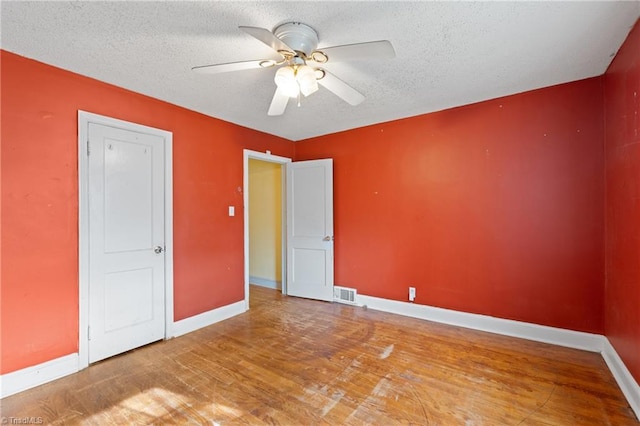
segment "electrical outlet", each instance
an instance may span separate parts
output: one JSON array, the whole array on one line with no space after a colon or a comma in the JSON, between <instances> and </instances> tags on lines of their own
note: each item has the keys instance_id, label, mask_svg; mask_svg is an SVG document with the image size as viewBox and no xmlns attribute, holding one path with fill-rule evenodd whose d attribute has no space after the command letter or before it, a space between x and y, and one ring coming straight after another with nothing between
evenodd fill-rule
<instances>
[{"instance_id":1,"label":"electrical outlet","mask_svg":"<svg viewBox=\"0 0 640 426\"><path fill-rule=\"evenodd\" d=\"M415 287L409 287L409 301L413 302L416 296L416 291Z\"/></svg>"}]
</instances>

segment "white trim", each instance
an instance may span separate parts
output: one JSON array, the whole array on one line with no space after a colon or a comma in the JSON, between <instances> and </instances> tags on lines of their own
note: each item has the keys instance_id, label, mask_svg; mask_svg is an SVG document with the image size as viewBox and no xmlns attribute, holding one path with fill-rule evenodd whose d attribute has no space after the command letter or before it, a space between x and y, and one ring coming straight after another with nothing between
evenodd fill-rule
<instances>
[{"instance_id":1,"label":"white trim","mask_svg":"<svg viewBox=\"0 0 640 426\"><path fill-rule=\"evenodd\" d=\"M88 338L87 333L89 322L89 239L88 172L88 159L86 154L89 122L144 133L152 134L163 138L165 143L165 165L164 169L165 179L165 339L172 336L174 287L173 280L173 179L172 175L173 165L172 132L78 110L78 216L79 238L78 242L79 272L79 312L78 363L79 369L86 368L89 364Z\"/></svg>"},{"instance_id":2,"label":"white trim","mask_svg":"<svg viewBox=\"0 0 640 426\"><path fill-rule=\"evenodd\" d=\"M274 289L280 290L283 282L274 280L253 276L249 277L250 284L258 285L259 286Z\"/></svg>"},{"instance_id":3,"label":"white trim","mask_svg":"<svg viewBox=\"0 0 640 426\"><path fill-rule=\"evenodd\" d=\"M439 308L430 306L373 297L359 294L356 298L359 306L365 305L369 308L382 311L461 327L542 342L594 352L602 352L604 345L603 336L594 334L569 330L523 322Z\"/></svg>"},{"instance_id":4,"label":"white trim","mask_svg":"<svg viewBox=\"0 0 640 426\"><path fill-rule=\"evenodd\" d=\"M176 322L173 325L173 337L177 337L197 330L246 312L245 304L244 300L217 308Z\"/></svg>"},{"instance_id":5,"label":"white trim","mask_svg":"<svg viewBox=\"0 0 640 426\"><path fill-rule=\"evenodd\" d=\"M243 184L244 238L244 288L246 309L249 310L249 158L253 159L276 163L284 167L284 164L292 162L290 158L273 155L268 152L264 153L247 149L243 149ZM282 275L281 290L285 295L286 285L286 207L285 174L283 169L282 178L282 240Z\"/></svg>"},{"instance_id":6,"label":"white trim","mask_svg":"<svg viewBox=\"0 0 640 426\"><path fill-rule=\"evenodd\" d=\"M607 338L601 335L596 335L514 321L402 302L362 295L357 295L357 301L360 306L366 305L372 309L442 323L549 343L601 353L607 365L635 414L640 419L640 387L631 374ZM78 354L74 353L33 366L2 375L0 375L0 399L74 373L80 370ZM240 301L173 323L173 337L177 337L246 312L245 301ZM572 336L567 342L558 339ZM498 327L488 327L491 323ZM469 320L479 319L478 323ZM541 330L531 333L536 328Z\"/></svg>"},{"instance_id":7,"label":"white trim","mask_svg":"<svg viewBox=\"0 0 640 426\"><path fill-rule=\"evenodd\" d=\"M607 338L605 338L604 349L602 355L607 365L630 405L637 418L640 419L640 387L615 350L615 349Z\"/></svg>"},{"instance_id":8,"label":"white trim","mask_svg":"<svg viewBox=\"0 0 640 426\"><path fill-rule=\"evenodd\" d=\"M86 367L82 365L82 361L77 352L33 366L5 374L0 376L0 399L75 373ZM243 300L174 323L171 328L173 334L166 337L176 337L216 323L245 312L245 304Z\"/></svg>"},{"instance_id":9,"label":"white trim","mask_svg":"<svg viewBox=\"0 0 640 426\"><path fill-rule=\"evenodd\" d=\"M173 210L173 133L168 131L162 131L165 137L165 167L164 171L165 181L165 223L164 221L165 229L165 339L173 336L174 312L174 259Z\"/></svg>"},{"instance_id":10,"label":"white trim","mask_svg":"<svg viewBox=\"0 0 640 426\"><path fill-rule=\"evenodd\" d=\"M74 353L39 364L9 373L0 376L0 399L26 390L52 381L74 373L78 371L78 354Z\"/></svg>"},{"instance_id":11,"label":"white trim","mask_svg":"<svg viewBox=\"0 0 640 426\"><path fill-rule=\"evenodd\" d=\"M422 305L368 296L359 294L356 299L358 305L385 312L456 326L556 345L600 353L635 414L640 419L640 387L623 362L607 338L602 335L588 333L522 322Z\"/></svg>"}]
</instances>

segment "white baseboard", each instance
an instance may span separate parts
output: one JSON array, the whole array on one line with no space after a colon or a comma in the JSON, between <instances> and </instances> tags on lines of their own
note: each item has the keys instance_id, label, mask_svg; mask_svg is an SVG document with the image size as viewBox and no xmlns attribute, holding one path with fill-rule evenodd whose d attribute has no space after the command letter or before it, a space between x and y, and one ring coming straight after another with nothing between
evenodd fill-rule
<instances>
[{"instance_id":1,"label":"white baseboard","mask_svg":"<svg viewBox=\"0 0 640 426\"><path fill-rule=\"evenodd\" d=\"M602 351L602 355L607 365L638 419L640 419L640 386L636 381L621 359L608 339L605 339L604 350Z\"/></svg>"},{"instance_id":2,"label":"white baseboard","mask_svg":"<svg viewBox=\"0 0 640 426\"><path fill-rule=\"evenodd\" d=\"M372 309L457 326L536 341L601 353L607 365L637 417L640 418L640 387L624 364L607 338L601 335L573 331L480 315L362 295L357 295L357 302L360 307L364 305ZM0 376L0 399L77 372L79 369L78 354L74 353ZM173 323L173 338L185 334L240 314L246 311L245 302L240 301Z\"/></svg>"},{"instance_id":3,"label":"white baseboard","mask_svg":"<svg viewBox=\"0 0 640 426\"><path fill-rule=\"evenodd\" d=\"M32 388L63 377L79 371L79 355L75 353L9 373L0 376L0 399ZM172 337L176 337L234 316L246 311L244 300L173 323Z\"/></svg>"},{"instance_id":4,"label":"white baseboard","mask_svg":"<svg viewBox=\"0 0 640 426\"><path fill-rule=\"evenodd\" d=\"M451 325L556 345L601 353L608 367L637 417L640 418L640 387L626 367L606 336L545 326L522 322L422 305L368 296L359 294L357 298L358 305L385 312Z\"/></svg>"},{"instance_id":5,"label":"white baseboard","mask_svg":"<svg viewBox=\"0 0 640 426\"><path fill-rule=\"evenodd\" d=\"M281 283L281 281L277 281L258 277L252 276L250 276L249 279L250 284L258 285L259 286L274 289L278 289L278 290L282 288Z\"/></svg>"},{"instance_id":6,"label":"white baseboard","mask_svg":"<svg viewBox=\"0 0 640 426\"><path fill-rule=\"evenodd\" d=\"M176 322L174 322L172 330L173 337L177 337L224 320L240 314L246 312L246 305L244 300L220 307Z\"/></svg>"},{"instance_id":7,"label":"white baseboard","mask_svg":"<svg viewBox=\"0 0 640 426\"><path fill-rule=\"evenodd\" d=\"M602 352L604 345L604 337L600 335L551 327L511 320L451 310L429 306L362 295L358 295L358 305L365 305L372 309L467 328L536 341L595 352Z\"/></svg>"},{"instance_id":8,"label":"white baseboard","mask_svg":"<svg viewBox=\"0 0 640 426\"><path fill-rule=\"evenodd\" d=\"M60 378L75 373L79 370L78 358L78 354L74 353L39 364L9 373L0 376L0 399Z\"/></svg>"}]
</instances>

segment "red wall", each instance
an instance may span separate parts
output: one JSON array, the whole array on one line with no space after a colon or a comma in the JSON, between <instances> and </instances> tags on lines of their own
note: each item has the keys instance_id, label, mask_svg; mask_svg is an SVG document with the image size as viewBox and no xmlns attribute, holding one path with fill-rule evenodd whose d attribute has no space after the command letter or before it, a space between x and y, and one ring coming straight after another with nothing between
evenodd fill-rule
<instances>
[{"instance_id":1,"label":"red wall","mask_svg":"<svg viewBox=\"0 0 640 426\"><path fill-rule=\"evenodd\" d=\"M640 31L637 24L604 77L580 81L435 113L307 140L295 144L2 51L1 102L1 243L0 294L1 374L76 352L78 331L77 216L77 109L81 109L174 132L175 320L181 319L243 299L242 211L242 149L270 150L275 154L303 159L334 157L335 173L336 284L357 287L360 293L406 301L408 285L417 287L418 303L596 333L606 333L635 377L640 379L640 211L637 181L640 173L639 131L640 79ZM227 216L227 205L235 205L239 213L231 219Z\"/></svg>"},{"instance_id":2,"label":"red wall","mask_svg":"<svg viewBox=\"0 0 640 426\"><path fill-rule=\"evenodd\" d=\"M335 283L357 289L360 294L407 301L409 285L417 288L416 303L588 332L603 333L603 103L601 78L593 78L454 109L296 142L296 160L334 157L335 237Z\"/></svg>"},{"instance_id":3,"label":"red wall","mask_svg":"<svg viewBox=\"0 0 640 426\"><path fill-rule=\"evenodd\" d=\"M21 57L1 50L1 91L2 197L1 333L0 373L6 373L78 351L78 266L77 109L83 110L172 131L174 163L174 215L175 321L243 299L243 228L242 197L242 149L270 150L275 154L292 157L294 145L288 141L218 120L163 102ZM227 217L227 205L236 205L236 217Z\"/></svg>"},{"instance_id":4,"label":"red wall","mask_svg":"<svg viewBox=\"0 0 640 426\"><path fill-rule=\"evenodd\" d=\"M635 378L640 384L640 21L638 21L604 76L605 98L605 122L606 212L605 216L606 240L605 333Z\"/></svg>"}]
</instances>

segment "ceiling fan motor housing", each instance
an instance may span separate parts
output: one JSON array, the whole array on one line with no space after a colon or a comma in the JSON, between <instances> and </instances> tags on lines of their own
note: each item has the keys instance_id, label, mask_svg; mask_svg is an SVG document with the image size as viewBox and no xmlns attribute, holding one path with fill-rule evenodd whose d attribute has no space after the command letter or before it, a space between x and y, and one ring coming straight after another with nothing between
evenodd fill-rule
<instances>
[{"instance_id":1,"label":"ceiling fan motor housing","mask_svg":"<svg viewBox=\"0 0 640 426\"><path fill-rule=\"evenodd\" d=\"M280 25L273 31L274 35L293 50L297 52L302 52L305 56L309 56L317 47L318 41L318 36L316 31L308 25L297 22L293 22Z\"/></svg>"}]
</instances>

